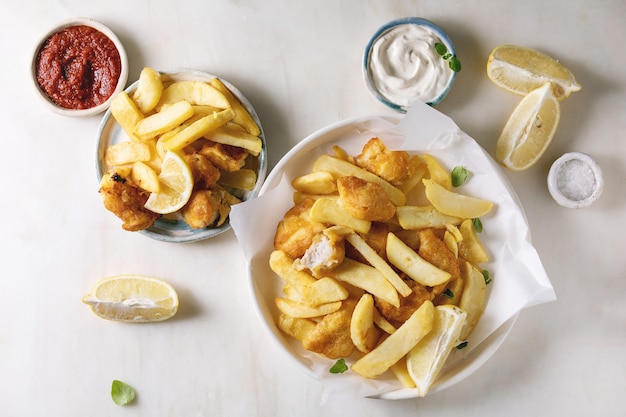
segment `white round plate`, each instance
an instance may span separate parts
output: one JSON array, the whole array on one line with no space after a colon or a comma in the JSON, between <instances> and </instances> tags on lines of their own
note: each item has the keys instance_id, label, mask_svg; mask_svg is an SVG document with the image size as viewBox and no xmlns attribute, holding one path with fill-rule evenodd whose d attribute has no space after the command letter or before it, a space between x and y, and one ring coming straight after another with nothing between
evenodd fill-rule
<instances>
[{"instance_id":1,"label":"white round plate","mask_svg":"<svg viewBox=\"0 0 626 417\"><path fill-rule=\"evenodd\" d=\"M270 269L268 263L270 253L273 249L273 239L277 223L293 203L288 196L291 179L310 171L313 163L318 156L332 152L332 147L337 144L351 155L357 155L368 139L378 135L392 150L405 139L393 129L402 118L398 116L365 117L347 120L326 127L314 133L302 141L283 157L269 175L260 192L258 199L251 203L257 213L262 207L267 216L263 224L251 232L261 240L252 244L244 243L243 247L249 259L249 277L253 300L262 323L280 349L306 373L321 382L325 388L359 395L385 399L417 398L416 390L403 388L392 375L373 382L350 372L340 375L332 375L327 371L335 361L327 359L303 349L300 342L282 333L275 325L279 312L274 303L275 298L282 296L282 281ZM429 394L442 390L456 384L469 376L487 361L501 345L512 328L522 307L516 307L512 310L500 304L511 301L506 297L501 297L503 292L513 298L517 296L504 278L515 280L516 276L500 266L497 262L484 264L494 279L488 287L488 296L492 299L487 304L485 314L469 339L470 347L453 352ZM455 155L454 151L440 153L442 162L449 167L463 165L472 170L472 176L466 185L472 194L495 201L493 192L503 196L506 203L498 207L492 217L482 219L485 226L482 239L487 250L495 257L500 255L502 242L508 238L504 221L519 231L514 239L528 241L526 217L515 193L510 184L495 162L485 153L476 163L466 159L466 155ZM252 224L239 221L245 213L242 209L241 217L237 212L236 234L245 237ZM437 156L437 150L429 150L428 145L434 138L419 138L415 151L427 151ZM370 130L368 123L374 119L384 121L388 128ZM476 154L485 152L472 140L470 145ZM497 184L489 189L485 189L485 184Z\"/></svg>"}]
</instances>

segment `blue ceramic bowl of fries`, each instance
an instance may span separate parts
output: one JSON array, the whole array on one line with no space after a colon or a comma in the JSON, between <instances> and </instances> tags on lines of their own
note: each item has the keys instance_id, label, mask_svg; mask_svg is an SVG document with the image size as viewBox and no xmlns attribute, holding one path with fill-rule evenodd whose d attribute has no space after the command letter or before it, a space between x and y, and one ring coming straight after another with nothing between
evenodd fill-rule
<instances>
[{"instance_id":1,"label":"blue ceramic bowl of fries","mask_svg":"<svg viewBox=\"0 0 626 417\"><path fill-rule=\"evenodd\" d=\"M230 229L229 219L218 226L209 226L201 228L194 228L185 222L179 212L163 215L149 227L138 232L148 237L159 241L179 243L201 241L218 235ZM232 94L248 113L256 124L259 132L257 141L260 141L260 151L254 156L251 152L247 155L244 168L249 171L253 171L255 175L255 180L254 184L243 189L224 186L227 191L241 201L245 201L258 195L267 171L267 153L265 137L261 123L257 114L250 102L234 85L219 77L221 82ZM98 142L96 156L96 173L100 182L109 168L105 161L105 153L110 146L129 140L128 136L108 108L101 122L98 132ZM164 86L181 81L209 81L217 76L205 72L193 70L180 70L172 72L161 72L160 76ZM139 81L136 81L125 90L130 97L137 88Z\"/></svg>"}]
</instances>

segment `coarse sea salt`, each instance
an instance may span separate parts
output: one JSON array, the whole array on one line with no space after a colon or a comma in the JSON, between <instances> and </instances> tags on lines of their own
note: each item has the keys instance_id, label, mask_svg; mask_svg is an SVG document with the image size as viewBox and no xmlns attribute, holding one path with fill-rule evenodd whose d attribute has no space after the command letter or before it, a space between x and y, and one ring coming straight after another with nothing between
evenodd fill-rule
<instances>
[{"instance_id":1,"label":"coarse sea salt","mask_svg":"<svg viewBox=\"0 0 626 417\"><path fill-rule=\"evenodd\" d=\"M548 178L548 187L551 194L557 203L564 207L577 208L587 207L597 200L603 189L603 177L602 172L599 166L593 158L586 154L578 152L571 152L564 155L555 161L552 166Z\"/></svg>"}]
</instances>

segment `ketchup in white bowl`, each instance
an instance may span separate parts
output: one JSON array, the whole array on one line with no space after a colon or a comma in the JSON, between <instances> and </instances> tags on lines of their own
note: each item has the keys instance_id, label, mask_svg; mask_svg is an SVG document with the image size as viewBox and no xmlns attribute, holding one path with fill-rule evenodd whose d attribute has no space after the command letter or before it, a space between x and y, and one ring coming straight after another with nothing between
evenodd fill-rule
<instances>
[{"instance_id":1,"label":"ketchup in white bowl","mask_svg":"<svg viewBox=\"0 0 626 417\"><path fill-rule=\"evenodd\" d=\"M430 105L436 105L447 95L461 66L452 43L443 30L431 22L421 18L411 17L392 21L381 27L370 40L366 48L363 66L364 77L369 90L382 103L401 112L405 112L414 103L419 100Z\"/></svg>"}]
</instances>

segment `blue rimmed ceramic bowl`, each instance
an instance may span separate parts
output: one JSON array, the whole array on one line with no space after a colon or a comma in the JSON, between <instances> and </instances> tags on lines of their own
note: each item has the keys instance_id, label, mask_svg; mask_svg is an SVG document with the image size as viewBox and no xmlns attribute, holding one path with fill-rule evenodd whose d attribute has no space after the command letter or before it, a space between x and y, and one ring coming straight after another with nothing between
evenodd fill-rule
<instances>
[{"instance_id":1,"label":"blue rimmed ceramic bowl","mask_svg":"<svg viewBox=\"0 0 626 417\"><path fill-rule=\"evenodd\" d=\"M194 229L182 220L181 216L174 214L160 217L151 227L138 232L155 240L168 242L181 243L198 241L207 239L223 233L231 228L228 220L218 227L209 227L201 229ZM247 98L234 85L220 77L216 77L227 87L246 109L259 127L262 144L262 148L259 154L247 168L254 169L257 175L257 180L253 189L248 191L238 190L229 190L243 202L257 196L264 181L267 171L267 150L264 132L259 118L255 110ZM98 141L96 155L96 173L99 182L107 169L104 159L105 151L111 145L128 139L123 130L111 114L110 108L103 117L98 130ZM182 70L173 72L161 72L163 81L176 81L197 80L208 81L216 76L202 71L192 70ZM138 81L136 81L127 88L126 92L130 93L137 88Z\"/></svg>"},{"instance_id":2,"label":"blue rimmed ceramic bowl","mask_svg":"<svg viewBox=\"0 0 626 417\"><path fill-rule=\"evenodd\" d=\"M365 50L362 68L364 80L369 91L376 99L393 110L405 113L410 106L418 100L434 106L443 100L450 90L460 69L460 62L456 56L456 51L449 37L439 26L425 19L416 17L407 17L386 23L376 31L367 44Z\"/></svg>"}]
</instances>

